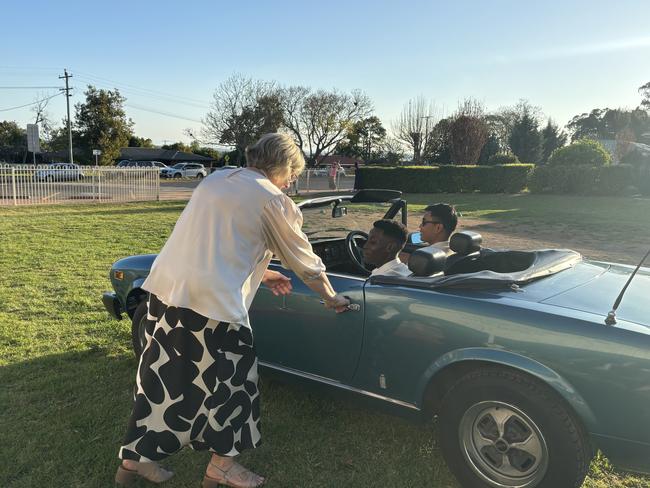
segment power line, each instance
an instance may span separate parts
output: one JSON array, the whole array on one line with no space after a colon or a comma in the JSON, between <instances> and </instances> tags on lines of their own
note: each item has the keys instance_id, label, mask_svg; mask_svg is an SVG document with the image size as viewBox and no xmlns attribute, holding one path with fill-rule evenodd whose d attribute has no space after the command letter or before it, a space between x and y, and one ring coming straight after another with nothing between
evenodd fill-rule
<instances>
[{"instance_id":1,"label":"power line","mask_svg":"<svg viewBox=\"0 0 650 488\"><path fill-rule=\"evenodd\" d=\"M0 89L56 89L61 88L58 86L0 86Z\"/></svg>"},{"instance_id":2,"label":"power line","mask_svg":"<svg viewBox=\"0 0 650 488\"><path fill-rule=\"evenodd\" d=\"M200 120L191 118L178 115L167 112L156 110L151 108L133 104L126 103L125 106L138 110L154 113L156 114L179 119L199 123L203 122Z\"/></svg>"},{"instance_id":3,"label":"power line","mask_svg":"<svg viewBox=\"0 0 650 488\"><path fill-rule=\"evenodd\" d=\"M37 104L44 101L48 100L61 95L63 93L58 93L56 94L51 96L31 103L19 106L4 109L0 109L0 112L3 112L12 110L26 107Z\"/></svg>"},{"instance_id":4,"label":"power line","mask_svg":"<svg viewBox=\"0 0 650 488\"><path fill-rule=\"evenodd\" d=\"M100 80L104 82L104 84L108 83L118 87L122 86L126 87L153 95L184 101L186 103L192 103L197 104L206 108L209 108L209 102L202 100L186 97L141 87L131 84L118 82L102 77L76 70L77 76L79 78L84 78L88 81Z\"/></svg>"}]
</instances>

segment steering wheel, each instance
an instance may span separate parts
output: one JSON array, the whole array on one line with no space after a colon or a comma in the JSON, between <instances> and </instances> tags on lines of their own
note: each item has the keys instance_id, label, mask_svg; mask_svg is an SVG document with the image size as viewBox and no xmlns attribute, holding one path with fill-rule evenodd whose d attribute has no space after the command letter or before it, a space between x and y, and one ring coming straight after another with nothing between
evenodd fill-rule
<instances>
[{"instance_id":1,"label":"steering wheel","mask_svg":"<svg viewBox=\"0 0 650 488\"><path fill-rule=\"evenodd\" d=\"M357 239L361 240L362 239L365 244L368 238L368 234L361 231L351 231L346 237L346 250L354 268L364 276L368 276L370 272L366 267L363 260L363 255L361 249L363 246L358 244Z\"/></svg>"}]
</instances>

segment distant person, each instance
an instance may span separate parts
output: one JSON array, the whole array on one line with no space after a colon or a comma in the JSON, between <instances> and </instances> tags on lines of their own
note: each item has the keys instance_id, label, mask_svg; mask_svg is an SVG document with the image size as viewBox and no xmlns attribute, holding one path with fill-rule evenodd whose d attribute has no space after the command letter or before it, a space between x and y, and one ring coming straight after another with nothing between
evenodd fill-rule
<instances>
[{"instance_id":1,"label":"distant person","mask_svg":"<svg viewBox=\"0 0 650 488\"><path fill-rule=\"evenodd\" d=\"M425 208L423 217L419 227L422 241L441 249L450 254L449 243L450 237L455 230L458 224L458 217L455 209L452 205L445 203L436 203Z\"/></svg>"},{"instance_id":2,"label":"distant person","mask_svg":"<svg viewBox=\"0 0 650 488\"><path fill-rule=\"evenodd\" d=\"M381 275L386 276L409 276L411 273L407 266L401 262L398 256L406 243L408 235L408 231L406 227L399 222L387 219L375 221L373 227L369 232L368 239L363 248L363 257L365 263L375 266L375 269L371 272L371 276Z\"/></svg>"},{"instance_id":3,"label":"distant person","mask_svg":"<svg viewBox=\"0 0 650 488\"><path fill-rule=\"evenodd\" d=\"M337 186L336 181L338 172L340 169L340 164L337 162L333 162L330 166L328 174L329 184L330 191L331 190L337 190Z\"/></svg>"},{"instance_id":4,"label":"distant person","mask_svg":"<svg viewBox=\"0 0 650 488\"><path fill-rule=\"evenodd\" d=\"M360 190L361 188L361 177L359 169L359 162L355 160L354 165L355 171L354 180L354 184L353 188L356 190Z\"/></svg>"}]
</instances>

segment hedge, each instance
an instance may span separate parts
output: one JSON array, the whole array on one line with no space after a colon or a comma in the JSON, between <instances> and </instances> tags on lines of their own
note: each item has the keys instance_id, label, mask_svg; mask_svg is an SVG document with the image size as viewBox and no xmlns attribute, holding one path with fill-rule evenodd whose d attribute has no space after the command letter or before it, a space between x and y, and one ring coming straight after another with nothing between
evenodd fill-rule
<instances>
[{"instance_id":1,"label":"hedge","mask_svg":"<svg viewBox=\"0 0 650 488\"><path fill-rule=\"evenodd\" d=\"M361 188L376 188L395 189L407 193L454 193L479 191L485 193L519 193L527 186L528 177L535 165L530 164L515 164L513 165L478 166L473 165L413 166L387 168L377 167L365 167L359 169Z\"/></svg>"},{"instance_id":2,"label":"hedge","mask_svg":"<svg viewBox=\"0 0 650 488\"><path fill-rule=\"evenodd\" d=\"M612 195L617 196L639 192L650 195L650 172L639 168L635 168L629 165L616 165L614 166L539 166L535 168L531 175L528 187L531 193L543 193L589 195Z\"/></svg>"}]
</instances>

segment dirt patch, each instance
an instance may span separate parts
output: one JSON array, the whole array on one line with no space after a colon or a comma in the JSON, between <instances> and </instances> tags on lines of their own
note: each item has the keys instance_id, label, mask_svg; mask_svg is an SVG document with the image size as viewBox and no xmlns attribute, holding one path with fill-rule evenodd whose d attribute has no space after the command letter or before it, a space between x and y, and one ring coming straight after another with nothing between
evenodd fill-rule
<instances>
[{"instance_id":1,"label":"dirt patch","mask_svg":"<svg viewBox=\"0 0 650 488\"><path fill-rule=\"evenodd\" d=\"M630 242L620 238L630 236L612 236L607 233L607 226L603 224L603 232L599 234L584 231L565 224L550 225L546 224L542 227L497 221L465 218L462 223L461 230L470 230L478 232L483 236L483 246L491 248L496 248L524 250L551 248L567 248L580 252L584 257L589 259L624 263L636 265L648 249L649 243L645 242Z\"/></svg>"}]
</instances>

